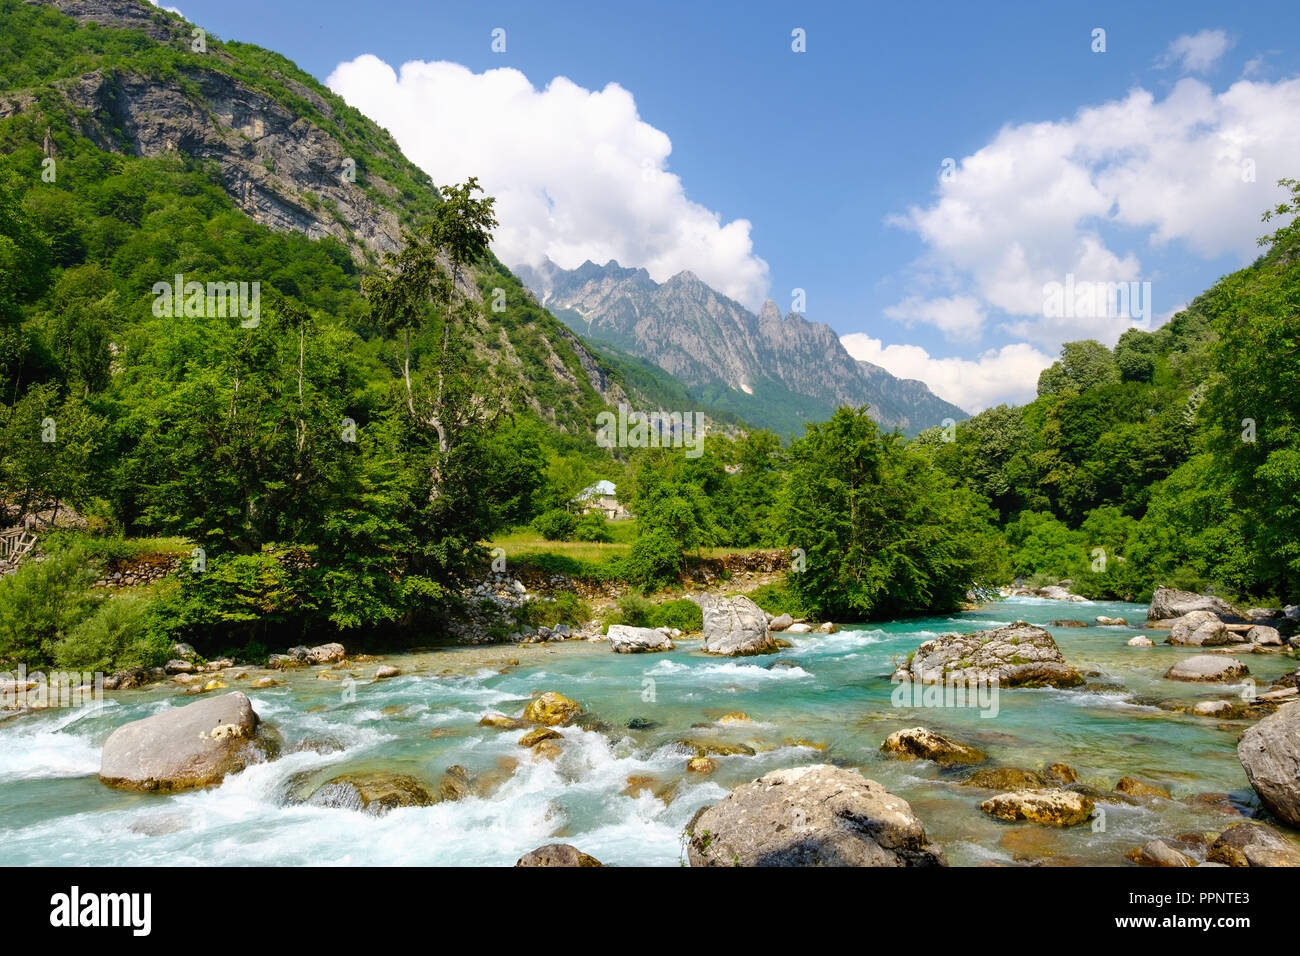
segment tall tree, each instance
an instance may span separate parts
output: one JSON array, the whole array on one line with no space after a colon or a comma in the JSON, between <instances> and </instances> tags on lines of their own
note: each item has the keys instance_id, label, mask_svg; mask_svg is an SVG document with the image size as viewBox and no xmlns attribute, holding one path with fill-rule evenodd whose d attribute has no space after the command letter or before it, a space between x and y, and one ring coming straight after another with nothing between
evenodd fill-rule
<instances>
[{"instance_id":1,"label":"tall tree","mask_svg":"<svg viewBox=\"0 0 1300 956\"><path fill-rule=\"evenodd\" d=\"M445 462L465 432L492 423L504 408L484 391L462 332L478 315L465 274L466 266L487 257L496 222L493 197L475 198L482 190L473 176L463 184L443 187L439 204L428 226L415 232L403 232L403 249L386 255L380 273L363 280L373 322L389 335L400 335L402 345L401 370L405 406L414 426L435 436L437 452L430 459L428 496L431 502L443 492Z\"/></svg>"}]
</instances>

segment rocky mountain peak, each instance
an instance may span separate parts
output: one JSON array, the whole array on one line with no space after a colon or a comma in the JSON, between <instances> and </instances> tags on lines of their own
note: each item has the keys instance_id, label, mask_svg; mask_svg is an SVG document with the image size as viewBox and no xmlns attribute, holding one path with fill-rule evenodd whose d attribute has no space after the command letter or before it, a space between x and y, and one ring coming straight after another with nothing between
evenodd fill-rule
<instances>
[{"instance_id":1,"label":"rocky mountain peak","mask_svg":"<svg viewBox=\"0 0 1300 956\"><path fill-rule=\"evenodd\" d=\"M902 383L882 369L858 365L846 351L832 328L790 311L784 317L775 301L765 301L757 315L707 285L687 269L658 284L642 270L615 270L585 265L576 271L556 270L547 277L546 303L577 332L654 363L711 401L754 424L785 432L800 430L802 423L824 419L840 404L863 406L886 427L897 426L913 433L947 418L966 418L961 410L937 398L919 383ZM521 271L526 284L535 280Z\"/></svg>"},{"instance_id":2,"label":"rocky mountain peak","mask_svg":"<svg viewBox=\"0 0 1300 956\"><path fill-rule=\"evenodd\" d=\"M758 318L761 324L768 325L778 324L782 321L782 316L779 308L773 300L767 298L764 302L758 314Z\"/></svg>"}]
</instances>

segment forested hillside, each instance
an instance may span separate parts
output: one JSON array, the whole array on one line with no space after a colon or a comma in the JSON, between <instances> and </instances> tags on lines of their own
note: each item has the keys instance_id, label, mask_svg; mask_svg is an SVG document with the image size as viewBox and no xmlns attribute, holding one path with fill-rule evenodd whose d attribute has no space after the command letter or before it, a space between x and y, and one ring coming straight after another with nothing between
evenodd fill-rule
<instances>
[{"instance_id":1,"label":"forested hillside","mask_svg":"<svg viewBox=\"0 0 1300 956\"><path fill-rule=\"evenodd\" d=\"M939 467L991 501L1005 529L1015 574L1072 577L1084 593L1129 598L1146 595L1156 583L1244 596L1292 599L1300 585L1300 400L1296 387L1300 341L1300 267L1294 202L1268 213L1268 219L1288 223L1263 240L1269 250L1249 267L1225 277L1155 332L1129 329L1112 350L1091 341L1069 343L1038 383L1038 398L1024 408L994 407L949 431L931 430L918 439Z\"/></svg>"}]
</instances>

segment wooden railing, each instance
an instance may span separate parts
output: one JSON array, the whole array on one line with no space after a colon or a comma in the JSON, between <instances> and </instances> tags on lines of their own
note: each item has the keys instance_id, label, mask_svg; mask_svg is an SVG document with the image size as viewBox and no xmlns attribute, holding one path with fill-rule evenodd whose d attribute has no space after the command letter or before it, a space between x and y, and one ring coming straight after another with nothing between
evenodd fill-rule
<instances>
[{"instance_id":1,"label":"wooden railing","mask_svg":"<svg viewBox=\"0 0 1300 956\"><path fill-rule=\"evenodd\" d=\"M4 560L16 567L26 555L32 551L37 539L33 533L24 528L12 528L0 532L0 560Z\"/></svg>"}]
</instances>

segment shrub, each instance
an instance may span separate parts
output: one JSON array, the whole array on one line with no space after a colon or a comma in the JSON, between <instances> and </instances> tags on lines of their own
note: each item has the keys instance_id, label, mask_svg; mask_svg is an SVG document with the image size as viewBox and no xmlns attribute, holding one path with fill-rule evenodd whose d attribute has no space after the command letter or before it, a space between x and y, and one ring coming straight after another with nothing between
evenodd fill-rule
<instances>
[{"instance_id":1,"label":"shrub","mask_svg":"<svg viewBox=\"0 0 1300 956\"><path fill-rule=\"evenodd\" d=\"M677 628L683 631L700 631L703 626L701 607L693 601L686 599L676 599L659 604L655 610L653 627L662 627Z\"/></svg>"},{"instance_id":2,"label":"shrub","mask_svg":"<svg viewBox=\"0 0 1300 956\"><path fill-rule=\"evenodd\" d=\"M699 631L703 627L701 607L689 599L676 599L657 604L649 600L641 593L632 591L619 600L618 609L606 618L605 625L622 624L631 626L655 628L663 627L679 629L683 631Z\"/></svg>"},{"instance_id":3,"label":"shrub","mask_svg":"<svg viewBox=\"0 0 1300 956\"><path fill-rule=\"evenodd\" d=\"M76 540L54 540L42 560L27 559L16 572L0 579L0 659L32 668L43 666L53 660L55 646L96 611L97 599L89 592L98 574L84 544Z\"/></svg>"},{"instance_id":4,"label":"shrub","mask_svg":"<svg viewBox=\"0 0 1300 956\"><path fill-rule=\"evenodd\" d=\"M577 541L590 542L609 543L614 540L613 534L603 516L596 512L588 512L578 519L572 533L572 539Z\"/></svg>"},{"instance_id":5,"label":"shrub","mask_svg":"<svg viewBox=\"0 0 1300 956\"><path fill-rule=\"evenodd\" d=\"M518 623L538 627L543 626L552 627L558 624L580 625L591 619L593 613L590 604L572 591L556 591L550 600L535 600L524 605L517 616Z\"/></svg>"},{"instance_id":6,"label":"shrub","mask_svg":"<svg viewBox=\"0 0 1300 956\"><path fill-rule=\"evenodd\" d=\"M160 665L165 661L170 645L167 635L150 627L150 599L141 596L121 595L104 599L94 614L84 620L54 645L54 661L59 667L76 670L107 672L141 666L150 667Z\"/></svg>"},{"instance_id":7,"label":"shrub","mask_svg":"<svg viewBox=\"0 0 1300 956\"><path fill-rule=\"evenodd\" d=\"M578 522L574 516L563 508L556 508L545 512L533 520L531 527L547 541L567 541L572 539Z\"/></svg>"},{"instance_id":8,"label":"shrub","mask_svg":"<svg viewBox=\"0 0 1300 956\"><path fill-rule=\"evenodd\" d=\"M632 591L625 595L618 601L617 610L606 617L606 626L613 624L620 624L637 627L650 627L655 605L639 592Z\"/></svg>"},{"instance_id":9,"label":"shrub","mask_svg":"<svg viewBox=\"0 0 1300 956\"><path fill-rule=\"evenodd\" d=\"M655 528L638 537L623 562L624 577L631 583L646 590L652 590L671 584L679 579L683 570L684 556L680 542L663 528Z\"/></svg>"},{"instance_id":10,"label":"shrub","mask_svg":"<svg viewBox=\"0 0 1300 956\"><path fill-rule=\"evenodd\" d=\"M776 616L786 613L793 618L815 617L808 608L794 589L784 580L763 585L750 592L747 596L766 612Z\"/></svg>"},{"instance_id":11,"label":"shrub","mask_svg":"<svg viewBox=\"0 0 1300 956\"><path fill-rule=\"evenodd\" d=\"M178 592L165 601L175 638L189 640L199 649L258 641L270 644L294 643L304 639L309 628L323 624L318 596L312 592L309 574L298 563L286 560L292 552L250 554L210 556L203 572L181 571Z\"/></svg>"}]
</instances>

